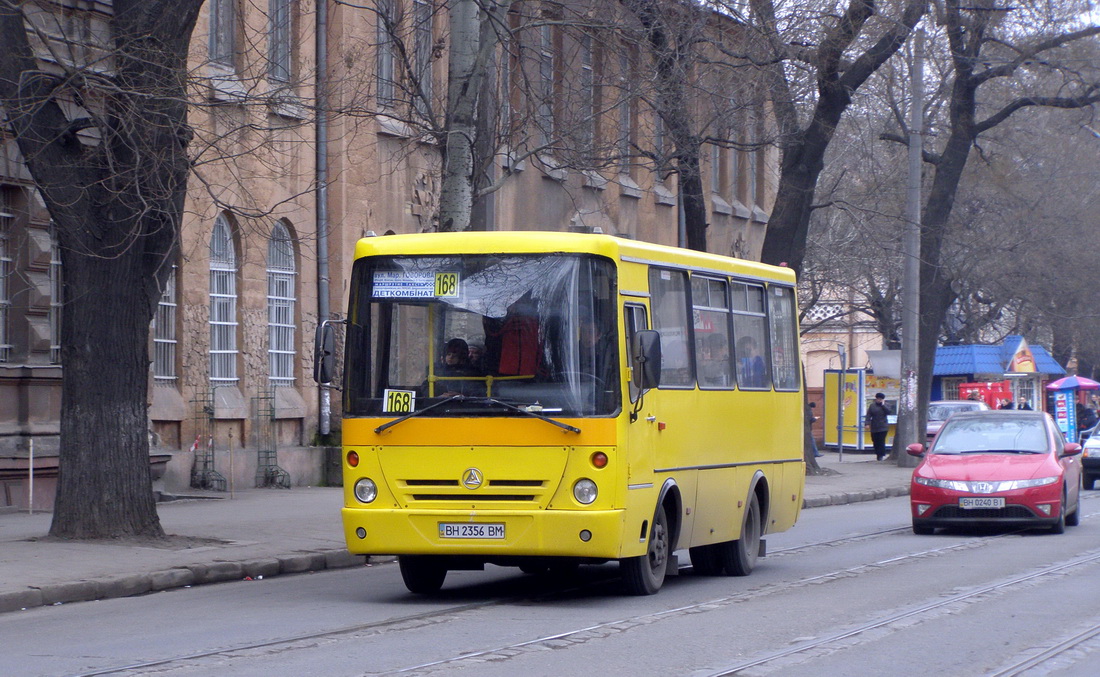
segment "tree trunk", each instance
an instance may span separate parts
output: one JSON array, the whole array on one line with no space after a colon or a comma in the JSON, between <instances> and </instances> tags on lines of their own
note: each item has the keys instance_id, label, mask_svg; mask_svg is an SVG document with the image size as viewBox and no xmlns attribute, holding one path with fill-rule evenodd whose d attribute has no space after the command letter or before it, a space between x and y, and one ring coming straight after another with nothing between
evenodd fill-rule
<instances>
[{"instance_id":1,"label":"tree trunk","mask_svg":"<svg viewBox=\"0 0 1100 677\"><path fill-rule=\"evenodd\" d=\"M700 168L699 145L695 143L682 149L678 160L681 200L683 200L687 248L699 251L707 251L707 212L702 183Z\"/></svg>"},{"instance_id":2,"label":"tree trunk","mask_svg":"<svg viewBox=\"0 0 1100 677\"><path fill-rule=\"evenodd\" d=\"M150 480L148 423L149 327L164 282L178 253L178 238L189 170L185 66L191 34L203 0L114 0L112 24L114 71L104 77L73 71L65 77L49 75L39 68L20 13L0 11L0 87L0 103L6 109L18 147L52 218L61 255L64 303L61 336L62 392L59 478L50 535L63 538L162 537ZM88 102L88 109L66 116L59 101ZM81 139L79 130L94 129L97 136ZM97 89L97 96L86 97L87 89Z\"/></svg>"},{"instance_id":3,"label":"tree trunk","mask_svg":"<svg viewBox=\"0 0 1100 677\"><path fill-rule=\"evenodd\" d=\"M133 537L163 537L151 488L147 410L147 391L149 374L148 339L152 312L144 287L143 252L134 246L115 260L81 254L66 247L64 238L62 244L65 299L61 337L63 373L61 432L61 462L51 535L66 538ZM109 353L103 352L103 345L112 347Z\"/></svg>"}]
</instances>

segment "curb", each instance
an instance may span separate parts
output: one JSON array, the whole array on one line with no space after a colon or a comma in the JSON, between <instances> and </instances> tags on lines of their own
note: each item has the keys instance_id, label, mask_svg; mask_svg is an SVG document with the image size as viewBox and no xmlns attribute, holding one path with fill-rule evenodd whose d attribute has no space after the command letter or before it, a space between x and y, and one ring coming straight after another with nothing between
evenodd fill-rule
<instances>
[{"instance_id":1,"label":"curb","mask_svg":"<svg viewBox=\"0 0 1100 677\"><path fill-rule=\"evenodd\" d=\"M863 502L899 496L907 496L910 492L909 486L860 491L856 492L835 494L804 499L802 509Z\"/></svg>"},{"instance_id":2,"label":"curb","mask_svg":"<svg viewBox=\"0 0 1100 677\"><path fill-rule=\"evenodd\" d=\"M322 551L234 562L220 562L209 564L195 564L144 574L134 574L46 585L13 592L0 593L0 613L24 610L35 607L133 596L194 585L240 580L257 580L266 577L357 566L370 562L367 556L350 554L345 550Z\"/></svg>"}]
</instances>

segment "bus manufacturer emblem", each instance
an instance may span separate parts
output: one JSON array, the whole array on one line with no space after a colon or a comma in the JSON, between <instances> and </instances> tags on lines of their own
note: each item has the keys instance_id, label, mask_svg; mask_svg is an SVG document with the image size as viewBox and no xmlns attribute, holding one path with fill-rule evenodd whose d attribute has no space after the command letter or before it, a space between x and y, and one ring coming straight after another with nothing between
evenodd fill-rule
<instances>
[{"instance_id":1,"label":"bus manufacturer emblem","mask_svg":"<svg viewBox=\"0 0 1100 677\"><path fill-rule=\"evenodd\" d=\"M477 489L483 484L483 474L478 468L469 468L463 472L461 481L464 487L472 490Z\"/></svg>"}]
</instances>

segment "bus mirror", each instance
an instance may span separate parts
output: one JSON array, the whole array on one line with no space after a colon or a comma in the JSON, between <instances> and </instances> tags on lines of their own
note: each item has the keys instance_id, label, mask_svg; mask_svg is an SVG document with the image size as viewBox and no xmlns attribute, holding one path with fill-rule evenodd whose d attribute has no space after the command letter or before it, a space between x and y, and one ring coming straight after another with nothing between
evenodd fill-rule
<instances>
[{"instance_id":1,"label":"bus mirror","mask_svg":"<svg viewBox=\"0 0 1100 677\"><path fill-rule=\"evenodd\" d=\"M314 366L314 380L322 384L326 384L332 381L335 363L335 340L334 329L327 319L318 326L315 339Z\"/></svg>"},{"instance_id":2,"label":"bus mirror","mask_svg":"<svg viewBox=\"0 0 1100 677\"><path fill-rule=\"evenodd\" d=\"M632 351L635 363L632 370L634 377L635 385L642 390L650 389L659 386L661 371L661 345L660 334L653 330L642 330L634 333Z\"/></svg>"}]
</instances>

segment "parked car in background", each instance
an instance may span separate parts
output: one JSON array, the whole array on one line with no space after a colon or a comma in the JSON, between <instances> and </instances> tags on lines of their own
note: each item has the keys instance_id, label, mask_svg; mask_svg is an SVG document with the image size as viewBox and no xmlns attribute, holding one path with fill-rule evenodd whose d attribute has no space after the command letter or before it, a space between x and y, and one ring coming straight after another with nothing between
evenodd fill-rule
<instances>
[{"instance_id":1,"label":"parked car in background","mask_svg":"<svg viewBox=\"0 0 1100 677\"><path fill-rule=\"evenodd\" d=\"M1082 472L1083 488L1093 490L1095 480L1100 479L1100 436L1094 433L1085 440L1083 445L1082 460Z\"/></svg>"},{"instance_id":2,"label":"parked car in background","mask_svg":"<svg viewBox=\"0 0 1100 677\"><path fill-rule=\"evenodd\" d=\"M978 400L942 400L929 402L926 432L927 439L930 443L946 421L954 412L988 410L991 409L984 401Z\"/></svg>"},{"instance_id":3,"label":"parked car in background","mask_svg":"<svg viewBox=\"0 0 1100 677\"><path fill-rule=\"evenodd\" d=\"M995 411L983 410L954 414L943 426L930 448L920 444L909 445L907 452L923 458L912 474L910 499L913 530L916 534L931 534L937 527L1003 524L1049 528L1055 533L1064 533L1065 527L1078 525L1082 476L1079 444L1066 442L1051 417L1042 411Z\"/></svg>"}]
</instances>

